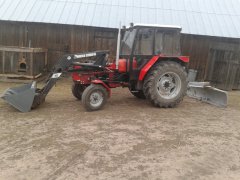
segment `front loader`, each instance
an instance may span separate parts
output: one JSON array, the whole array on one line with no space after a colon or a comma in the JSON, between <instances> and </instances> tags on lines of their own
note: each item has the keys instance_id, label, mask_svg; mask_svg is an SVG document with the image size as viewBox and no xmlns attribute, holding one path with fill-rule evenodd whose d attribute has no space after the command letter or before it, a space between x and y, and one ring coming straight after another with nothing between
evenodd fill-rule
<instances>
[{"instance_id":1,"label":"front loader","mask_svg":"<svg viewBox=\"0 0 240 180\"><path fill-rule=\"evenodd\" d=\"M44 102L47 95L52 88L56 83L57 81L64 72L73 72L74 62L75 62L80 59L87 58L93 58L101 60L105 59L108 53L108 51L95 51L97 52L82 53L65 55L59 60L58 64L54 66L52 71L47 79L47 80L43 88L39 89L38 90L37 85L35 81L29 84L24 85L19 87L10 88L5 91L1 97L3 99L8 103L17 109L22 112L27 112L31 110L32 109L34 109ZM103 68L99 65L91 65L88 63L84 63L82 64L87 66L87 72L88 70L97 69L101 69Z\"/></svg>"},{"instance_id":2,"label":"front loader","mask_svg":"<svg viewBox=\"0 0 240 180\"><path fill-rule=\"evenodd\" d=\"M27 112L37 107L45 101L47 95L64 71L72 73L73 84L72 88L72 92L75 97L80 100L87 111L93 111L101 109L111 95L111 88L122 87L128 88L131 93L138 98L146 99L150 101L154 106L167 108L174 107L181 102L187 91L187 75L186 66L190 59L186 56L182 56L180 52L180 34L181 28L177 26L145 25L137 24L123 30L124 36L121 42L118 37L118 51L116 61L112 63L108 62L109 51L99 51L84 53L80 53L64 55L54 67L43 88L38 89L35 82L20 87L10 88L3 93L2 98L14 107L22 112ZM120 37L120 29L119 36Z\"/></svg>"}]
</instances>

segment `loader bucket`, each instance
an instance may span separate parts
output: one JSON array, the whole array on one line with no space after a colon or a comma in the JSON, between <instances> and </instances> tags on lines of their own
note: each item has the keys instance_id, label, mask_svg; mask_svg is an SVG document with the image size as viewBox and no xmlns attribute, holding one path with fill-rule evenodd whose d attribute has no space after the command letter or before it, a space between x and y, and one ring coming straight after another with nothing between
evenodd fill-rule
<instances>
[{"instance_id":1,"label":"loader bucket","mask_svg":"<svg viewBox=\"0 0 240 180\"><path fill-rule=\"evenodd\" d=\"M27 112L31 110L31 108L35 95L36 86L36 82L34 80L34 82L18 87L10 88L5 91L1 97L4 100L15 108L22 112Z\"/></svg>"}]
</instances>

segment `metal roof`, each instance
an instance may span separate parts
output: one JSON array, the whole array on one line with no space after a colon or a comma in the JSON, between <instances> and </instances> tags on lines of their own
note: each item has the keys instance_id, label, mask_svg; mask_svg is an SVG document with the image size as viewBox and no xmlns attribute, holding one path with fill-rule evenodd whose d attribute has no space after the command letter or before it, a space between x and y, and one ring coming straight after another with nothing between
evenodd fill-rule
<instances>
[{"instance_id":1,"label":"metal roof","mask_svg":"<svg viewBox=\"0 0 240 180\"><path fill-rule=\"evenodd\" d=\"M0 20L18 21L27 22L34 22L51 23L77 25L112 28L118 28L120 20L123 25L128 25L132 22L136 23L151 24L164 24L181 26L183 33L203 35L240 38L240 0L0 0Z\"/></svg>"}]
</instances>

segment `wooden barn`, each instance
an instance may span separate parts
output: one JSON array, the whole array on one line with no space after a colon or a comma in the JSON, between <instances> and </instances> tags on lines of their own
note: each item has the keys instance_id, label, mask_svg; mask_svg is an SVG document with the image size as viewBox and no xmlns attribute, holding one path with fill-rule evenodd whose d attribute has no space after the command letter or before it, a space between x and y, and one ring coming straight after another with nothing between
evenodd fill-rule
<instances>
[{"instance_id":1,"label":"wooden barn","mask_svg":"<svg viewBox=\"0 0 240 180\"><path fill-rule=\"evenodd\" d=\"M192 1L186 0L151 0L147 1L143 0L70 0L20 0L10 1L0 0L0 75L8 74L25 75L31 77L36 77L43 72L52 67L59 57L66 53L80 52L104 49L109 49L113 60L116 52L117 34L117 30L120 21L123 25L128 25L132 22L137 23L154 24L177 25L182 27L181 44L182 54L190 56L190 61L189 68L197 70L197 80L202 81L209 81L214 85L224 90L240 89L240 13L239 15L240 4L240 0L222 0L220 4L218 0L196 0Z\"/></svg>"}]
</instances>

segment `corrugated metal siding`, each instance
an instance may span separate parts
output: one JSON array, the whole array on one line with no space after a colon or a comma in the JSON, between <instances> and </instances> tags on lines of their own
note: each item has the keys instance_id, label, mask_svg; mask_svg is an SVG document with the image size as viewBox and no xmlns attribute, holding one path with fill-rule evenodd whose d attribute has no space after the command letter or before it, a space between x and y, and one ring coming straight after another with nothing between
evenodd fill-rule
<instances>
[{"instance_id":1,"label":"corrugated metal siding","mask_svg":"<svg viewBox=\"0 0 240 180\"><path fill-rule=\"evenodd\" d=\"M113 28L118 28L120 20L124 25L128 25L131 22L138 23L165 24L182 26L183 30L182 32L188 34L204 35L225 37L240 38L240 0L166 0L95 0L16 0L12 1L8 0L0 0L0 20L31 22L37 22L63 24L78 25Z\"/></svg>"}]
</instances>

